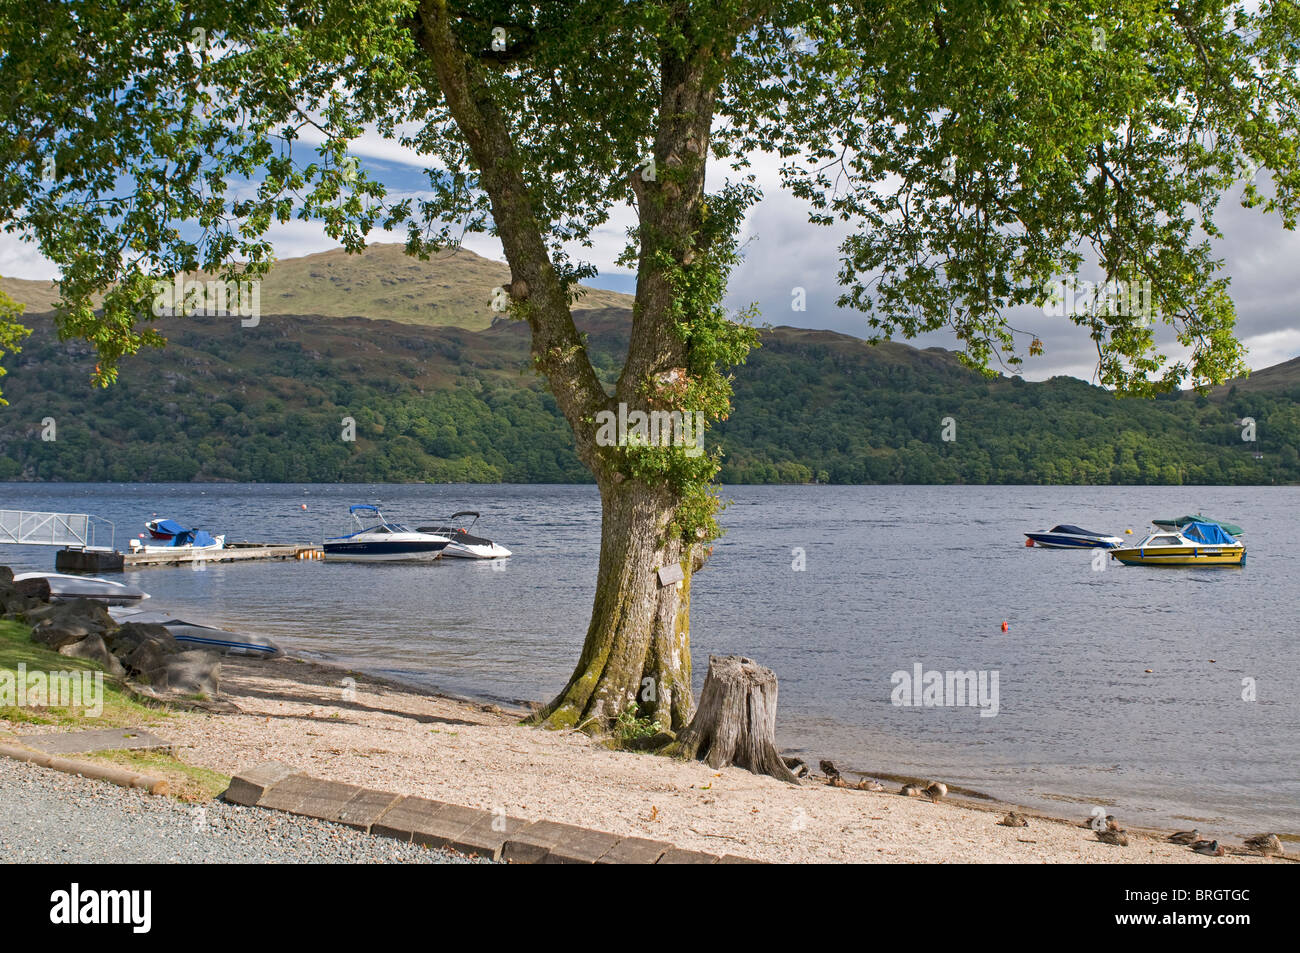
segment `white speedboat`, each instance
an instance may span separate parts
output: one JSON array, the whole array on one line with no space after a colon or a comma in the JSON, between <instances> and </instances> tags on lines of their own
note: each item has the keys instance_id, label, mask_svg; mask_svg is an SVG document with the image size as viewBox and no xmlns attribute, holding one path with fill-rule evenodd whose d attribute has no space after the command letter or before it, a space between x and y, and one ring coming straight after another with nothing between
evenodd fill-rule
<instances>
[{"instance_id":1,"label":"white speedboat","mask_svg":"<svg viewBox=\"0 0 1300 953\"><path fill-rule=\"evenodd\" d=\"M1064 548L1113 549L1123 545L1123 540L1118 537L1092 532L1070 524L1060 524L1045 532L1023 534L1028 538L1026 545L1035 545L1050 548Z\"/></svg>"},{"instance_id":2,"label":"white speedboat","mask_svg":"<svg viewBox=\"0 0 1300 953\"><path fill-rule=\"evenodd\" d=\"M56 600L89 599L98 601L108 605L131 605L150 598L149 594L136 587L96 577L54 573L28 572L14 575L14 582L42 578L49 582L51 598Z\"/></svg>"},{"instance_id":3,"label":"white speedboat","mask_svg":"<svg viewBox=\"0 0 1300 953\"><path fill-rule=\"evenodd\" d=\"M473 511L462 511L452 515L448 521L448 525L426 526L417 527L417 531L435 534L449 538L450 542L443 552L444 558L493 559L506 558L512 555L510 550L486 538L471 535L467 530L479 520L480 513ZM467 526L456 527L456 521L463 517L472 517Z\"/></svg>"},{"instance_id":4,"label":"white speedboat","mask_svg":"<svg viewBox=\"0 0 1300 953\"><path fill-rule=\"evenodd\" d=\"M377 506L362 504L350 506L349 511L359 529L348 535L324 539L323 547L326 559L364 561L427 561L439 558L451 542L446 536L420 531L414 531L403 525L387 521Z\"/></svg>"}]
</instances>

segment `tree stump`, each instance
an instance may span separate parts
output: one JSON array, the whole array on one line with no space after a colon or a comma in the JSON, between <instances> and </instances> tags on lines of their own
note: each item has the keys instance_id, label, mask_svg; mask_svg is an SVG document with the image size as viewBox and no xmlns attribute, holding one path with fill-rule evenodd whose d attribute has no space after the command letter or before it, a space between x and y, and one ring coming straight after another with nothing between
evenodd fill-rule
<instances>
[{"instance_id":1,"label":"tree stump","mask_svg":"<svg viewBox=\"0 0 1300 953\"><path fill-rule=\"evenodd\" d=\"M690 724L663 753L680 757L702 759L715 769L734 764L757 774L768 775L793 784L800 783L777 752L774 740L778 689L776 676L771 670L741 656L711 657L698 708Z\"/></svg>"}]
</instances>

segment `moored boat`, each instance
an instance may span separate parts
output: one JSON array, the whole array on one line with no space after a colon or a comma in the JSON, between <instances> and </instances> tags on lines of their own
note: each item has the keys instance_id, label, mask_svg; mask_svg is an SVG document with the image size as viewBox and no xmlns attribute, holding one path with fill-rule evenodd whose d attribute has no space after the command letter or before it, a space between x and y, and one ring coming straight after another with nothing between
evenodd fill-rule
<instances>
[{"instance_id":1,"label":"moored boat","mask_svg":"<svg viewBox=\"0 0 1300 953\"><path fill-rule=\"evenodd\" d=\"M455 526L456 521L463 517L473 517L467 526L471 527L479 520L480 513L473 511L463 511L454 514L449 518L446 525L417 526L417 532L437 534L451 540L443 552L443 558L488 559L508 558L512 555L510 550L486 538L472 535L468 532L468 528Z\"/></svg>"},{"instance_id":2,"label":"moored boat","mask_svg":"<svg viewBox=\"0 0 1300 953\"><path fill-rule=\"evenodd\" d=\"M164 542L174 539L177 534L185 532L185 528L179 523L173 520L156 518L147 521L145 525L152 539Z\"/></svg>"},{"instance_id":3,"label":"moored boat","mask_svg":"<svg viewBox=\"0 0 1300 953\"><path fill-rule=\"evenodd\" d=\"M363 561L427 561L439 558L451 541L445 536L412 530L402 524L388 521L376 505L358 504L350 507L349 512L358 528L355 532L344 536L326 538L323 543L325 559Z\"/></svg>"},{"instance_id":4,"label":"moored boat","mask_svg":"<svg viewBox=\"0 0 1300 953\"><path fill-rule=\"evenodd\" d=\"M1118 537L1097 533L1069 524L1060 524L1045 532L1023 534L1035 545L1051 548L1096 548L1111 549L1123 545L1123 540Z\"/></svg>"},{"instance_id":5,"label":"moored boat","mask_svg":"<svg viewBox=\"0 0 1300 953\"><path fill-rule=\"evenodd\" d=\"M1175 519L1160 519L1152 521L1153 525L1163 530L1170 531L1177 531L1193 523L1210 523L1218 525L1228 534L1234 537L1240 537L1244 532L1243 528L1235 524L1199 515L1185 515Z\"/></svg>"},{"instance_id":6,"label":"moored boat","mask_svg":"<svg viewBox=\"0 0 1300 953\"><path fill-rule=\"evenodd\" d=\"M132 552L156 553L161 552L218 550L224 548L225 535L214 536L204 530L197 528L187 528L174 520L164 519L153 519L144 524L151 535L146 540L143 533L139 539L131 539L130 546Z\"/></svg>"},{"instance_id":7,"label":"moored boat","mask_svg":"<svg viewBox=\"0 0 1300 953\"><path fill-rule=\"evenodd\" d=\"M1211 522L1192 522L1176 531L1162 530L1150 534L1134 546L1117 548L1111 551L1111 557L1127 565L1190 567L1245 566L1246 550L1242 543L1224 530L1220 524Z\"/></svg>"}]
</instances>

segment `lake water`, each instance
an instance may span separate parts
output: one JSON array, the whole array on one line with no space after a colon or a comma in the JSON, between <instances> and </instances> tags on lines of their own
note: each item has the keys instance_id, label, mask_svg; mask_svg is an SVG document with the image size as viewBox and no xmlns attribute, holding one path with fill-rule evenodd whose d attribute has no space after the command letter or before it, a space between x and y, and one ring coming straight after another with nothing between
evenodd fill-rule
<instances>
[{"instance_id":1,"label":"lake water","mask_svg":"<svg viewBox=\"0 0 1300 953\"><path fill-rule=\"evenodd\" d=\"M728 487L724 535L694 589L692 636L697 692L711 654L745 654L774 669L780 680L778 740L813 763L825 757L845 768L933 777L1082 820L1097 802L1129 824L1194 824L1221 833L1300 832L1300 648L1297 643L1300 585L1291 537L1300 496L1298 487ZM478 529L516 553L500 570L487 563L446 560L423 566L294 561L147 569L125 574L153 596L153 604L197 621L269 634L294 653L324 658L451 693L506 701L545 700L562 686L580 652L597 564L599 516L594 486L163 485L6 484L2 508L93 513L115 522L119 549L154 515L172 517L242 541L315 541L347 531L347 504L380 500L391 518L414 523L469 508L484 513ZM1107 564L1095 572L1091 553L1025 548L1022 532L1066 522L1116 534L1144 532L1150 517L1204 513L1244 525L1249 556L1245 569L1165 570ZM983 718L978 707L895 706L891 675L922 669L996 672L998 714ZM17 568L53 569L52 549L0 546L0 561ZM1255 701L1242 699L1246 679L1254 680Z\"/></svg>"}]
</instances>

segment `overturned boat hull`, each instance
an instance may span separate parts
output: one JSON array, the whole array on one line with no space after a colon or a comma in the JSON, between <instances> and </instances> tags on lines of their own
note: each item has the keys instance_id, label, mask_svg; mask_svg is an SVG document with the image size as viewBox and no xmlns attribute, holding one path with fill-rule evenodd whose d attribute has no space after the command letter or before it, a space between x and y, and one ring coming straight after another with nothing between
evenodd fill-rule
<instances>
[{"instance_id":1,"label":"overturned boat hull","mask_svg":"<svg viewBox=\"0 0 1300 953\"><path fill-rule=\"evenodd\" d=\"M183 647L208 649L232 655L269 658L282 656L283 652L274 642L264 636L234 632L196 624L182 620L165 611L151 611L135 608L114 608L109 610L113 618L120 623L135 622L162 625Z\"/></svg>"},{"instance_id":2,"label":"overturned boat hull","mask_svg":"<svg viewBox=\"0 0 1300 953\"><path fill-rule=\"evenodd\" d=\"M149 594L134 586L90 576L83 576L55 573L27 572L13 576L15 582L39 578L47 580L50 586L51 598L56 600L89 599L111 605L133 605L150 598Z\"/></svg>"}]
</instances>

